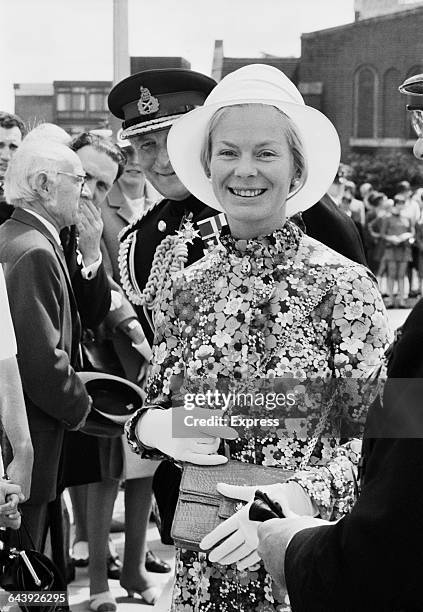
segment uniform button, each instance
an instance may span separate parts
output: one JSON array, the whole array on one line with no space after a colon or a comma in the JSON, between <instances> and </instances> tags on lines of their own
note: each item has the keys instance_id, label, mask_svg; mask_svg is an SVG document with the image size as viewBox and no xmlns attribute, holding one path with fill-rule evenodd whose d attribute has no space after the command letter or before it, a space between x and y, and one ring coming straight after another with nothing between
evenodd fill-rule
<instances>
[{"instance_id":1,"label":"uniform button","mask_svg":"<svg viewBox=\"0 0 423 612\"><path fill-rule=\"evenodd\" d=\"M161 232L165 232L165 231L167 227L166 222L164 220L160 220L158 223L158 230Z\"/></svg>"}]
</instances>

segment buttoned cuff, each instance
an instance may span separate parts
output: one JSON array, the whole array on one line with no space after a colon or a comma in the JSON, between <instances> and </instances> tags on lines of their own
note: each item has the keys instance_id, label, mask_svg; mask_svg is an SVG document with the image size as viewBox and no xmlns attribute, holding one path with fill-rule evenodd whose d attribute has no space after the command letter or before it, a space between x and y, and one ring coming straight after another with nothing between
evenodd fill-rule
<instances>
[{"instance_id":1,"label":"buttoned cuff","mask_svg":"<svg viewBox=\"0 0 423 612\"><path fill-rule=\"evenodd\" d=\"M78 264L82 266L81 270L81 274L84 280L89 280L94 279L102 262L102 253L100 252L99 258L94 262L88 266L85 266L82 254L78 249L77 252L77 260Z\"/></svg>"}]
</instances>

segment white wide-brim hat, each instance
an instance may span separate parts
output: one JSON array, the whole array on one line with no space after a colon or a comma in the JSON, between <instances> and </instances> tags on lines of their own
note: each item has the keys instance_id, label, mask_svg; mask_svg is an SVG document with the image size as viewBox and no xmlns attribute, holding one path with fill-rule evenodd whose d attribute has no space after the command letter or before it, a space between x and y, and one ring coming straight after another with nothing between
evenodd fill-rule
<instances>
[{"instance_id":1,"label":"white wide-brim hat","mask_svg":"<svg viewBox=\"0 0 423 612\"><path fill-rule=\"evenodd\" d=\"M337 132L330 120L318 110L306 105L299 91L283 72L274 67L263 64L251 64L229 74L214 88L205 101L204 105L186 114L175 122L168 135L168 151L171 163L180 180L192 194L204 203L219 211L224 211L213 192L212 185L203 168L200 157L208 125L215 112L221 108L240 104L253 103L275 106L289 116L296 126L303 145L306 164L306 175L301 187L288 196L286 204L286 213L288 217L305 210L317 203L326 192L333 181L337 172L340 160L340 144Z\"/></svg>"}]
</instances>

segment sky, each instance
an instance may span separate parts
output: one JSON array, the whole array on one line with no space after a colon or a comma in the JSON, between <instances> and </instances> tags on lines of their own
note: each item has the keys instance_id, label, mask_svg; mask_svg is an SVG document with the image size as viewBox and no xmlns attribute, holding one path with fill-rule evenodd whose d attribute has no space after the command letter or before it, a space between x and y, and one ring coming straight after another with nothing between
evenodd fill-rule
<instances>
[{"instance_id":1,"label":"sky","mask_svg":"<svg viewBox=\"0 0 423 612\"><path fill-rule=\"evenodd\" d=\"M182 56L190 62L193 69L210 75L215 39L224 40L224 55L234 57L258 57L265 53L282 56L300 56L300 34L348 23L354 20L354 0L128 0L129 26L129 54L133 56ZM0 49L3 60L0 75L0 110L14 111L13 83L50 83L54 80L113 80L113 0L0 0L1 9L0 32Z\"/></svg>"}]
</instances>

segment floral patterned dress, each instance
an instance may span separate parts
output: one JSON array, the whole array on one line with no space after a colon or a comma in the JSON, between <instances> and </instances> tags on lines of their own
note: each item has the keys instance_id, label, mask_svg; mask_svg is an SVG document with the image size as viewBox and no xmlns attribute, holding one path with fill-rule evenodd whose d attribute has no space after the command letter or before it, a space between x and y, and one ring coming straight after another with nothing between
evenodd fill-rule
<instances>
[{"instance_id":1,"label":"floral patterned dress","mask_svg":"<svg viewBox=\"0 0 423 612\"><path fill-rule=\"evenodd\" d=\"M382 300L371 275L364 267L349 260L305 235L288 220L284 227L268 236L239 241L223 231L220 244L205 257L177 275L162 293L162 309L155 319L156 333L153 362L146 405L169 408L175 391L174 379L224 379L246 384L291 378L302 381L364 379L381 360L389 339L386 316ZM343 394L341 402L331 402L320 393L306 394L282 424L263 433L253 428L245 429L241 438L231 444L231 459L292 470L292 479L302 485L324 518L336 518L348 511L354 500L352 465L357 458L349 444L340 445L341 421L364 421L361 397ZM261 564L244 571L208 562L206 553L178 550L172 610L214 612L290 610L287 597L273 592L271 579ZM330 408L317 443L309 446L318 423L322 424L322 405ZM133 433L138 416L134 415L128 428L130 445L139 452Z\"/></svg>"}]
</instances>

